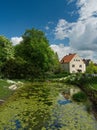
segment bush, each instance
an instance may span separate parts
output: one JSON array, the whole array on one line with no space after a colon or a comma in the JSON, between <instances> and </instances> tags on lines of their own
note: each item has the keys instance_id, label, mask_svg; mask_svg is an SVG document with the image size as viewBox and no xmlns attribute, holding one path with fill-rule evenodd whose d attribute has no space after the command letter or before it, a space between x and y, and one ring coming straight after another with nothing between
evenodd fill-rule
<instances>
[{"instance_id":1,"label":"bush","mask_svg":"<svg viewBox=\"0 0 97 130\"><path fill-rule=\"evenodd\" d=\"M87 97L85 93L83 92L79 92L75 94L72 96L72 99L78 102L85 102L87 99Z\"/></svg>"}]
</instances>

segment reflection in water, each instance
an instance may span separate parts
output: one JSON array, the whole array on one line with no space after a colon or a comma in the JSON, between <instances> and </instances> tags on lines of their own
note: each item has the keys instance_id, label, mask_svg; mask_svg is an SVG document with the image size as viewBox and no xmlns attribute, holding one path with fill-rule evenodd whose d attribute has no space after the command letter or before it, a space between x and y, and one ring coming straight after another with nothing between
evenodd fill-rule
<instances>
[{"instance_id":1,"label":"reflection in water","mask_svg":"<svg viewBox=\"0 0 97 130\"><path fill-rule=\"evenodd\" d=\"M71 100L65 99L63 100L58 100L58 104L63 105L70 103L71 103Z\"/></svg>"},{"instance_id":2,"label":"reflection in water","mask_svg":"<svg viewBox=\"0 0 97 130\"><path fill-rule=\"evenodd\" d=\"M51 119L49 123L46 127L46 130L62 130L60 129L65 130L96 130L97 128L97 123L93 115L88 113L86 110L86 106L82 104L78 104L74 102L70 102L72 101L68 99L65 99L60 93L56 102L56 104L53 110Z\"/></svg>"}]
</instances>

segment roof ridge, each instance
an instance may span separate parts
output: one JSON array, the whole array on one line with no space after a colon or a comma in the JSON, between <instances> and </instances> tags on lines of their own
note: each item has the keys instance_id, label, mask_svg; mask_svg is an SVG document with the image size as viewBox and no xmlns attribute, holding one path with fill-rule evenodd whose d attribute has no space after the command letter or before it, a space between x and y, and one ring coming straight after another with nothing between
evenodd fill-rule
<instances>
[{"instance_id":1,"label":"roof ridge","mask_svg":"<svg viewBox=\"0 0 97 130\"><path fill-rule=\"evenodd\" d=\"M71 54L70 52L68 55L64 56L60 62L63 63L67 63L71 61L76 54L76 53Z\"/></svg>"}]
</instances>

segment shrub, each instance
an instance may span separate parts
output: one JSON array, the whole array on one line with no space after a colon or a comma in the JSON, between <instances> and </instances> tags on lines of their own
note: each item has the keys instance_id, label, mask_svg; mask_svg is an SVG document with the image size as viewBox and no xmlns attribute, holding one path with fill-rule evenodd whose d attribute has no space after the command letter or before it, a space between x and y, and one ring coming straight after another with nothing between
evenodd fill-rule
<instances>
[{"instance_id":1,"label":"shrub","mask_svg":"<svg viewBox=\"0 0 97 130\"><path fill-rule=\"evenodd\" d=\"M83 92L79 92L75 94L72 96L72 99L78 102L85 102L87 99L87 97L85 93Z\"/></svg>"}]
</instances>

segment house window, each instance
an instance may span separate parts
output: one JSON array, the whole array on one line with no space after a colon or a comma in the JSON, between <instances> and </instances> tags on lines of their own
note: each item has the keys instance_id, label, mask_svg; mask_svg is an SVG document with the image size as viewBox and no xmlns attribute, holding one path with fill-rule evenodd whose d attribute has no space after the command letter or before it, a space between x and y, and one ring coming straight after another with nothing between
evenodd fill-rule
<instances>
[{"instance_id":1,"label":"house window","mask_svg":"<svg viewBox=\"0 0 97 130\"><path fill-rule=\"evenodd\" d=\"M79 65L80 68L82 68L82 65Z\"/></svg>"},{"instance_id":2,"label":"house window","mask_svg":"<svg viewBox=\"0 0 97 130\"><path fill-rule=\"evenodd\" d=\"M72 72L73 73L75 73L74 69Z\"/></svg>"},{"instance_id":3,"label":"house window","mask_svg":"<svg viewBox=\"0 0 97 130\"><path fill-rule=\"evenodd\" d=\"M80 59L76 59L76 61L80 61Z\"/></svg>"},{"instance_id":4,"label":"house window","mask_svg":"<svg viewBox=\"0 0 97 130\"><path fill-rule=\"evenodd\" d=\"M72 66L73 67L75 67L74 63Z\"/></svg>"}]
</instances>

